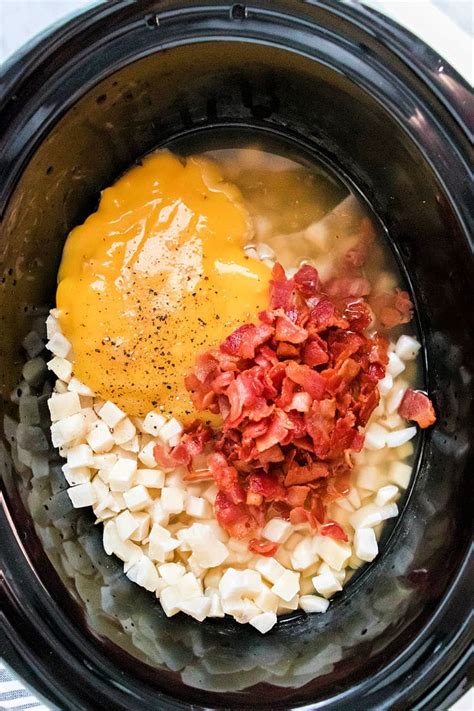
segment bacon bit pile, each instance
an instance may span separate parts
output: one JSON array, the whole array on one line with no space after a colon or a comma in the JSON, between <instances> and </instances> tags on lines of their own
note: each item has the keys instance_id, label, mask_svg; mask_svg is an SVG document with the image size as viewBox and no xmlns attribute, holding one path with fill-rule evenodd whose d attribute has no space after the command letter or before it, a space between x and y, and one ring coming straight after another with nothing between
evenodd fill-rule
<instances>
[{"instance_id":1,"label":"bacon bit pile","mask_svg":"<svg viewBox=\"0 0 474 711\"><path fill-rule=\"evenodd\" d=\"M255 538L268 519L277 516L290 520L294 524L306 522L321 534L347 542L346 534L340 525L326 518L326 504L349 493L352 463L351 452L360 452L365 436L358 430L365 426L379 401L378 381L386 374L388 340L380 334L364 335L374 316L363 297L370 292L370 285L364 277L334 279L322 286L316 269L308 264L303 267L289 280L280 264L275 264L270 289L270 308L259 315L260 323L242 325L217 348L198 356L194 370L185 380L197 409L220 413L224 425L217 431L198 423L190 427L178 446L169 454L158 444L154 454L162 466L185 464L190 468L186 480L197 480L212 476L219 489L215 504L216 519L230 535L237 538L251 538L249 549L264 555L275 555L278 545ZM398 323L402 323L412 305L406 292L396 292L393 308L399 312ZM205 456L207 472L196 466L196 460Z\"/></svg>"}]
</instances>

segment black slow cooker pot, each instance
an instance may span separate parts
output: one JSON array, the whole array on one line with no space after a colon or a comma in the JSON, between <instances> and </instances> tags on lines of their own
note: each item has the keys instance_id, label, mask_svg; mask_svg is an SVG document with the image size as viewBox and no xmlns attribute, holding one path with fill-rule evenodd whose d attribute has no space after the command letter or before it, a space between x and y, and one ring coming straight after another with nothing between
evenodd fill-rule
<instances>
[{"instance_id":1,"label":"black slow cooker pot","mask_svg":"<svg viewBox=\"0 0 474 711\"><path fill-rule=\"evenodd\" d=\"M473 333L472 194L469 179L469 89L456 72L418 40L382 16L359 5L331 1L257 0L247 5L224 2L136 2L121 0L95 6L37 39L5 66L0 120L1 307L1 371L4 411L16 417L8 392L19 377L23 356L20 345L33 315L54 301L55 277L65 237L97 204L98 193L141 155L174 139L221 127L265 133L312 151L332 165L366 199L384 226L412 288L425 350L426 383L438 414L437 424L425 435L418 452L417 474L401 515L380 556L335 599L326 615L293 614L266 636L220 619L200 624L180 616L167 620L154 597L128 582L116 561L103 553L100 532L87 512L71 510L56 461L51 461L51 476L38 485L27 468L3 446L4 493L1 526L2 651L7 662L41 695L59 709L286 708L369 709L445 708L466 689L469 678L469 619L473 578L468 566L471 540Z\"/></svg>"}]
</instances>

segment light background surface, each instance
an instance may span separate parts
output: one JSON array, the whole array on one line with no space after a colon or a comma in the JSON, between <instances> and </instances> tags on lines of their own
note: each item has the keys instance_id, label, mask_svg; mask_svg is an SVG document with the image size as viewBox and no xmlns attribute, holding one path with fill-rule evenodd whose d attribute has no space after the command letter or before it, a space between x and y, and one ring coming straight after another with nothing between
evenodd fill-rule
<instances>
[{"instance_id":1,"label":"light background surface","mask_svg":"<svg viewBox=\"0 0 474 711\"><path fill-rule=\"evenodd\" d=\"M365 0L364 4L372 7L392 18L421 38L447 60L473 85L474 81L474 59L473 42L474 4L469 0ZM0 0L0 63L9 58L17 49L51 25L65 19L80 10L95 4L81 0ZM48 707L42 703L0 662L0 709L19 711L48 711ZM474 711L474 691L470 690L452 707L451 711ZM357 5L359 0L347 0L347 4Z\"/></svg>"}]
</instances>

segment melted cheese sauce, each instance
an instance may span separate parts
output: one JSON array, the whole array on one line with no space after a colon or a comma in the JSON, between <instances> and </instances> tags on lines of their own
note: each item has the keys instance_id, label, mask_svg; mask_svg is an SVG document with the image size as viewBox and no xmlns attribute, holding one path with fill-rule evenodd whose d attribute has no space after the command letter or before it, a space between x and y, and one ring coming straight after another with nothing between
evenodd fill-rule
<instances>
[{"instance_id":1,"label":"melted cheese sauce","mask_svg":"<svg viewBox=\"0 0 474 711\"><path fill-rule=\"evenodd\" d=\"M130 416L143 416L153 408L187 422L195 416L184 382L197 354L219 343L238 325L255 319L267 305L270 270L263 264L245 256L243 246L252 236L251 222L238 188L225 182L218 167L206 159L193 157L184 162L167 151L152 154L103 192L98 210L68 235L60 268L57 298L63 332L73 345L76 376L95 391L100 398L112 400Z\"/></svg>"}]
</instances>

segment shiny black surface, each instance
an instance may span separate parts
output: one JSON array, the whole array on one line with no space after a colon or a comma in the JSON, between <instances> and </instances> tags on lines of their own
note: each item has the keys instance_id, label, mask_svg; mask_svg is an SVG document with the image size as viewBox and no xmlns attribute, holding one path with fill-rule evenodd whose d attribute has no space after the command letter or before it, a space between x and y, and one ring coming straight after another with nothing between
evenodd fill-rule
<instances>
[{"instance_id":1,"label":"shiny black surface","mask_svg":"<svg viewBox=\"0 0 474 711\"><path fill-rule=\"evenodd\" d=\"M282 622L267 637L222 620L200 624L181 618L165 618L157 601L122 577L116 562L101 551L100 533L87 513L70 511L57 478L33 485L27 468L11 464L8 448L3 449L4 493L1 530L3 634L6 659L42 694L62 709L201 708L444 708L461 692L468 679L472 572L468 567L472 525L472 376L474 323L472 313L472 194L468 171L470 92L458 75L425 46L378 14L332 2L277 2L252 2L243 14L226 3L114 2L88 10L30 48L6 67L0 116L1 222L0 254L5 279L0 285L1 371L4 409L16 414L7 399L23 357L19 345L30 324L23 308L52 302L57 266L65 236L97 203L98 193L141 154L179 134L219 125L257 127L306 144L335 164L359 188L386 227L411 281L426 349L427 384L439 415L438 425L425 436L415 486L383 554L320 616L298 616Z\"/></svg>"}]
</instances>

